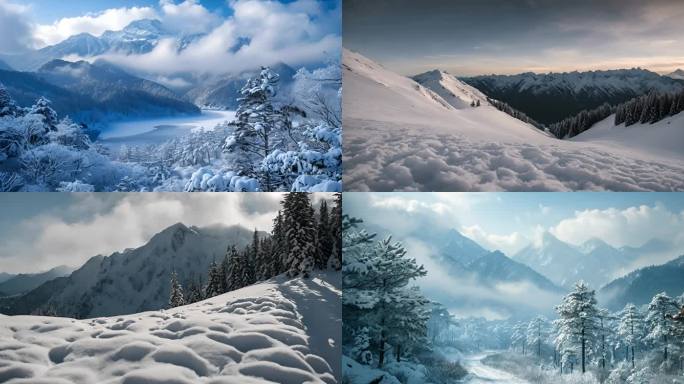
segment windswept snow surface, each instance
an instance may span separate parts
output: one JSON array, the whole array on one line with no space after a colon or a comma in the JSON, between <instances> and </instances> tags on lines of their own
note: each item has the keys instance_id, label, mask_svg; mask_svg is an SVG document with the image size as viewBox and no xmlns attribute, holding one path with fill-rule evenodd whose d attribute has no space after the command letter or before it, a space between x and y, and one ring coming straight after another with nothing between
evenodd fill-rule
<instances>
[{"instance_id":1,"label":"windswept snow surface","mask_svg":"<svg viewBox=\"0 0 684 384\"><path fill-rule=\"evenodd\" d=\"M345 134L344 177L345 189L349 191L531 191L605 190L624 191L665 191L684 190L684 157L644 147L639 152L625 145L608 144L600 140L576 141L559 140L490 106L456 108L435 92L412 80L394 73L356 53L344 49L343 56L344 82L343 112ZM448 84L452 90L457 79L450 77Z\"/></svg>"},{"instance_id":2,"label":"windswept snow surface","mask_svg":"<svg viewBox=\"0 0 684 384\"><path fill-rule=\"evenodd\" d=\"M144 312L131 315L80 320L65 318L30 316L0 316L0 382L14 383L76 384L109 383L136 384L245 383L336 383L339 378L340 363L339 332L326 333L332 328L341 326L340 273L327 272L314 275L311 279L286 280L281 277L189 305L164 311Z\"/></svg>"}]
</instances>

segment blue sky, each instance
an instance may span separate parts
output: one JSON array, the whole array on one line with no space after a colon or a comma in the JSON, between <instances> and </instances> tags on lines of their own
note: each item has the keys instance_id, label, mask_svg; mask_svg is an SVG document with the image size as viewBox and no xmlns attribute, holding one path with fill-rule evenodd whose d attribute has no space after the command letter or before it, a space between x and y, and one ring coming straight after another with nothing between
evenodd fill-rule
<instances>
[{"instance_id":1,"label":"blue sky","mask_svg":"<svg viewBox=\"0 0 684 384\"><path fill-rule=\"evenodd\" d=\"M146 6L153 7L158 6L159 0L138 0L134 1L126 0L95 0L87 1L83 0L79 1L59 0L35 0L23 2L30 7L36 21L43 23L51 23L59 19L66 17L70 17L83 15L87 13L95 13L104 11L108 9L136 6L141 7ZM218 12L225 17L232 15L232 8L228 6L228 0L198 0L201 4L212 12ZM334 7L338 1L327 0L323 1L328 7ZM283 3L290 3L295 0L282 0Z\"/></svg>"},{"instance_id":2,"label":"blue sky","mask_svg":"<svg viewBox=\"0 0 684 384\"><path fill-rule=\"evenodd\" d=\"M638 246L654 238L684 242L684 193L613 193L582 192L578 193L383 193L367 194L345 193L345 212L386 228L406 233L416 228L444 227L456 229L491 249L501 249L509 255L539 239L540 234L547 231L567 242L578 245L593 237L599 237L614 246Z\"/></svg>"}]
</instances>

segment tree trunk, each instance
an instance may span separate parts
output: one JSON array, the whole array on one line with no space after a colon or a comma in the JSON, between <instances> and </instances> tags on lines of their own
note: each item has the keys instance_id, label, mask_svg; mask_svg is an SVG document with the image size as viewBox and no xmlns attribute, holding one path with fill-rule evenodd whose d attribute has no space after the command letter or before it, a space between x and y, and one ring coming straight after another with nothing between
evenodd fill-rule
<instances>
[{"instance_id":1,"label":"tree trunk","mask_svg":"<svg viewBox=\"0 0 684 384\"><path fill-rule=\"evenodd\" d=\"M381 332L380 344L379 357L379 368L383 367L384 362L385 352L385 333L384 329ZM384 324L383 323L382 325L384 328ZM384 319L383 320L382 324L383 322L384 323Z\"/></svg>"},{"instance_id":2,"label":"tree trunk","mask_svg":"<svg viewBox=\"0 0 684 384\"><path fill-rule=\"evenodd\" d=\"M582 329L582 337L581 342L582 340L581 351L582 373L585 373L585 354L586 344L585 335L585 331L586 330Z\"/></svg>"},{"instance_id":3,"label":"tree trunk","mask_svg":"<svg viewBox=\"0 0 684 384\"><path fill-rule=\"evenodd\" d=\"M667 339L667 335L663 335L664 343L664 362L666 362L668 358L668 350Z\"/></svg>"},{"instance_id":4,"label":"tree trunk","mask_svg":"<svg viewBox=\"0 0 684 384\"><path fill-rule=\"evenodd\" d=\"M399 343L396 348L396 361L399 362L400 362L401 354L401 346Z\"/></svg>"},{"instance_id":5,"label":"tree trunk","mask_svg":"<svg viewBox=\"0 0 684 384\"><path fill-rule=\"evenodd\" d=\"M634 348L634 347L635 346L631 346L632 360L631 359L632 363L632 366L634 369L635 365Z\"/></svg>"},{"instance_id":6,"label":"tree trunk","mask_svg":"<svg viewBox=\"0 0 684 384\"><path fill-rule=\"evenodd\" d=\"M626 350L625 361L629 361L629 346L625 346Z\"/></svg>"}]
</instances>

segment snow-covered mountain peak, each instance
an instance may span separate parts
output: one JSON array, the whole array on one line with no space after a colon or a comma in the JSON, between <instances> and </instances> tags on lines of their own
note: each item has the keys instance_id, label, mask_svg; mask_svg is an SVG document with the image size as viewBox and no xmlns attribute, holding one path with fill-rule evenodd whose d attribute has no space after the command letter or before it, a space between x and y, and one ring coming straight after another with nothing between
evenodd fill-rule
<instances>
[{"instance_id":1,"label":"snow-covered mountain peak","mask_svg":"<svg viewBox=\"0 0 684 384\"><path fill-rule=\"evenodd\" d=\"M471 107L473 103L479 102L482 106L487 103L487 97L480 91L458 79L454 76L445 71L437 69L416 75L412 77L415 81L438 94L452 106L458 109L462 109Z\"/></svg>"},{"instance_id":2,"label":"snow-covered mountain peak","mask_svg":"<svg viewBox=\"0 0 684 384\"><path fill-rule=\"evenodd\" d=\"M667 76L671 78L676 79L684 80L684 70L680 69L678 69L666 75Z\"/></svg>"},{"instance_id":3,"label":"snow-covered mountain peak","mask_svg":"<svg viewBox=\"0 0 684 384\"><path fill-rule=\"evenodd\" d=\"M597 251L614 251L615 249L604 241L600 239L596 238L591 238L582 244L577 247L582 253L587 254Z\"/></svg>"}]
</instances>

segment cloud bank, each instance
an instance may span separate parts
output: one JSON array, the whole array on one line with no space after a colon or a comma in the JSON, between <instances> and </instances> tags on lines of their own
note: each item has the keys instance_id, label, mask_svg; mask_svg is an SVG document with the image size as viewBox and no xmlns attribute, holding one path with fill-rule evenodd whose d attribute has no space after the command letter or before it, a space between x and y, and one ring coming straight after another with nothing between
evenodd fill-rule
<instances>
[{"instance_id":1,"label":"cloud bank","mask_svg":"<svg viewBox=\"0 0 684 384\"><path fill-rule=\"evenodd\" d=\"M280 207L279 202L283 196L277 193L261 194L194 194L151 193L147 194L131 194L112 202L108 197L97 194L77 194L74 201L65 206L16 223L15 228L0 238L0 272L33 272L45 270L60 265L79 266L89 258L98 254L108 255L116 251L141 246L155 234L167 227L178 222L194 226L230 225L238 224L250 229L255 228L265 231L270 231L275 214ZM25 197L30 199L39 195Z\"/></svg>"}]
</instances>

